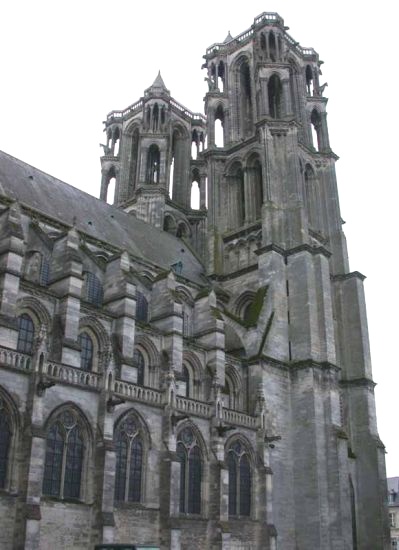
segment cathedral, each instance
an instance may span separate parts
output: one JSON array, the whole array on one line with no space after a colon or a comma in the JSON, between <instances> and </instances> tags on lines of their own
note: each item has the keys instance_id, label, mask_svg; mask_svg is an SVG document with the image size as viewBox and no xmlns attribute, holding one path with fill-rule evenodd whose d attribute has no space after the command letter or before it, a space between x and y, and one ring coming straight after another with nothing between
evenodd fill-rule
<instances>
[{"instance_id":1,"label":"cathedral","mask_svg":"<svg viewBox=\"0 0 399 550\"><path fill-rule=\"evenodd\" d=\"M107 544L146 545L159 550L386 550L390 548L386 495L384 445L378 437L362 273L350 271L335 174L336 156L329 143L325 90L318 53L293 39L278 13L261 13L247 30L208 47L204 59L205 114L192 112L172 97L160 73L138 101L106 115L99 200L3 152L0 157L0 548L33 550L88 549Z\"/></svg>"}]
</instances>

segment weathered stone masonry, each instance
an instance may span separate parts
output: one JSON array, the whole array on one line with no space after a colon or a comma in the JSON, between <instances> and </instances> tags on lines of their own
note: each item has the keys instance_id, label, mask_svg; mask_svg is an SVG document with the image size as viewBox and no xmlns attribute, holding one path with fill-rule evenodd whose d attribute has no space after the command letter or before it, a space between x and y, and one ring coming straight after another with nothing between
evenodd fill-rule
<instances>
[{"instance_id":1,"label":"weathered stone masonry","mask_svg":"<svg viewBox=\"0 0 399 550\"><path fill-rule=\"evenodd\" d=\"M246 32L209 47L204 56L207 86L204 115L191 112L172 97L159 74L142 98L123 111L112 111L106 118L100 201L4 153L0 153L0 547L6 549L93 548L97 542L149 543L164 549L376 550L390 548L385 498L384 449L377 432L362 274L350 271L340 213L334 164L337 159L330 146L319 54L293 40L278 13L262 13ZM191 202L192 187L198 188L198 205Z\"/></svg>"}]
</instances>

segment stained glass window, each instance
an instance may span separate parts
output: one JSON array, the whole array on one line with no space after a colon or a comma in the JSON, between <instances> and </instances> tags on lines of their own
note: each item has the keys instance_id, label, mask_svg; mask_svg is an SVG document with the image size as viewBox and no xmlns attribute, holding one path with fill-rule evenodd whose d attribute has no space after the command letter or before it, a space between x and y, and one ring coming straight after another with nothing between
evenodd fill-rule
<instances>
[{"instance_id":1,"label":"stained glass window","mask_svg":"<svg viewBox=\"0 0 399 550\"><path fill-rule=\"evenodd\" d=\"M181 467L180 472L180 513L201 514L201 493L202 471L202 459L201 452L193 432L190 428L185 428L180 433L178 437L177 454L179 458Z\"/></svg>"},{"instance_id":2,"label":"stained glass window","mask_svg":"<svg viewBox=\"0 0 399 550\"><path fill-rule=\"evenodd\" d=\"M86 332L82 332L79 336L79 341L81 348L81 359L80 366L82 370L89 371L92 369L93 359L93 342L90 336Z\"/></svg>"},{"instance_id":3,"label":"stained glass window","mask_svg":"<svg viewBox=\"0 0 399 550\"><path fill-rule=\"evenodd\" d=\"M138 350L136 349L134 351L133 358L135 367L136 365L137 371L137 384L143 386L144 384L144 378L145 362L143 354Z\"/></svg>"},{"instance_id":4,"label":"stained glass window","mask_svg":"<svg viewBox=\"0 0 399 550\"><path fill-rule=\"evenodd\" d=\"M97 276L90 272L85 272L86 284L86 298L88 302L96 306L101 306L103 299L103 290L102 285L100 281Z\"/></svg>"},{"instance_id":5,"label":"stained glass window","mask_svg":"<svg viewBox=\"0 0 399 550\"><path fill-rule=\"evenodd\" d=\"M141 502L143 459L143 444L134 415L129 415L120 423L116 431L115 437L116 463L115 500L122 501L137 502Z\"/></svg>"},{"instance_id":6,"label":"stained glass window","mask_svg":"<svg viewBox=\"0 0 399 550\"><path fill-rule=\"evenodd\" d=\"M251 510L251 491L252 487L251 470L249 459L245 449L240 441L235 441L230 447L227 457L228 472L229 478L229 515L250 516Z\"/></svg>"},{"instance_id":7,"label":"stained glass window","mask_svg":"<svg viewBox=\"0 0 399 550\"><path fill-rule=\"evenodd\" d=\"M79 498L81 490L81 480L83 463L84 449L83 441L81 431L75 414L69 411L64 411L57 418L48 431L46 439L46 452L43 483L43 494L63 498Z\"/></svg>"}]
</instances>

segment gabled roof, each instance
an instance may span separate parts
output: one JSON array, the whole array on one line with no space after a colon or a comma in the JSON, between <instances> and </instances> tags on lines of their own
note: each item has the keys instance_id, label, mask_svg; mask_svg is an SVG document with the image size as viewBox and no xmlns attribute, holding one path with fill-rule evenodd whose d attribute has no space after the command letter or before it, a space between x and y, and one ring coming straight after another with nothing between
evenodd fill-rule
<instances>
[{"instance_id":1,"label":"gabled roof","mask_svg":"<svg viewBox=\"0 0 399 550\"><path fill-rule=\"evenodd\" d=\"M68 226L76 226L77 230L103 242L108 243L121 251L125 250L134 256L142 259L162 269L170 269L172 264L181 261L183 265L181 275L194 282L204 284L206 281L203 275L204 267L183 241L127 213L49 175L5 153L0 151L0 196L7 197L60 222Z\"/></svg>"},{"instance_id":2,"label":"gabled roof","mask_svg":"<svg viewBox=\"0 0 399 550\"><path fill-rule=\"evenodd\" d=\"M231 35L230 31L228 31L228 34L223 42L223 43L227 43L231 41L232 39L233 41L233 37Z\"/></svg>"}]
</instances>

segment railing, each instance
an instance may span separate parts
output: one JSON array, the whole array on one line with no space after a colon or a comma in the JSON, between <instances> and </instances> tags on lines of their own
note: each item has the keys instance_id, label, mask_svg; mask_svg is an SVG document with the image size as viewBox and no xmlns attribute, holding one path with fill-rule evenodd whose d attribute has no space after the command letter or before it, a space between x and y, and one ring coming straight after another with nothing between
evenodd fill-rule
<instances>
[{"instance_id":1,"label":"railing","mask_svg":"<svg viewBox=\"0 0 399 550\"><path fill-rule=\"evenodd\" d=\"M176 408L180 411L185 412L192 415L200 416L208 418L211 414L211 408L209 404L201 402L191 399L179 396L176 396Z\"/></svg>"},{"instance_id":2,"label":"railing","mask_svg":"<svg viewBox=\"0 0 399 550\"><path fill-rule=\"evenodd\" d=\"M5 366L9 366L18 369L26 371L30 371L32 364L32 357L26 354L21 353L4 347L0 347L0 364Z\"/></svg>"},{"instance_id":3,"label":"railing","mask_svg":"<svg viewBox=\"0 0 399 550\"><path fill-rule=\"evenodd\" d=\"M203 114L199 113L194 113L176 101L176 100L173 99L170 101L171 105L191 119L199 119L203 121L204 122L206 122L206 118Z\"/></svg>"},{"instance_id":4,"label":"railing","mask_svg":"<svg viewBox=\"0 0 399 550\"><path fill-rule=\"evenodd\" d=\"M113 391L118 394L131 399L135 400L144 401L142 402L158 405L162 405L162 392L149 388L137 385L132 383L126 382L119 380L115 380L114 385Z\"/></svg>"},{"instance_id":5,"label":"railing","mask_svg":"<svg viewBox=\"0 0 399 550\"><path fill-rule=\"evenodd\" d=\"M142 100L138 100L138 101L126 108L125 110L121 111L120 110L116 111L111 111L107 116L107 121L108 121L114 118L121 118L125 117L130 114L136 112L141 109L143 105L143 101Z\"/></svg>"},{"instance_id":6,"label":"railing","mask_svg":"<svg viewBox=\"0 0 399 550\"><path fill-rule=\"evenodd\" d=\"M88 372L78 368L63 365L58 363L50 362L44 362L42 369L42 373L51 378L59 380L59 381L77 385L88 386L96 389L100 387L101 375L93 372Z\"/></svg>"},{"instance_id":7,"label":"railing","mask_svg":"<svg viewBox=\"0 0 399 550\"><path fill-rule=\"evenodd\" d=\"M228 423L240 426L243 426L251 428L256 428L257 424L257 418L246 414L241 412L236 411L229 409L223 409L223 420Z\"/></svg>"},{"instance_id":8,"label":"railing","mask_svg":"<svg viewBox=\"0 0 399 550\"><path fill-rule=\"evenodd\" d=\"M229 46L232 42L237 43L241 43L252 37L254 33L254 28L251 27L232 39L232 40L226 43L215 43L206 49L206 54L209 55L218 51L222 48ZM313 56L317 54L314 49L301 47L288 33L284 32L283 36L290 45L302 56ZM264 12L254 19L254 26L267 21L280 23L282 26L284 23L283 19L275 12Z\"/></svg>"}]
</instances>

